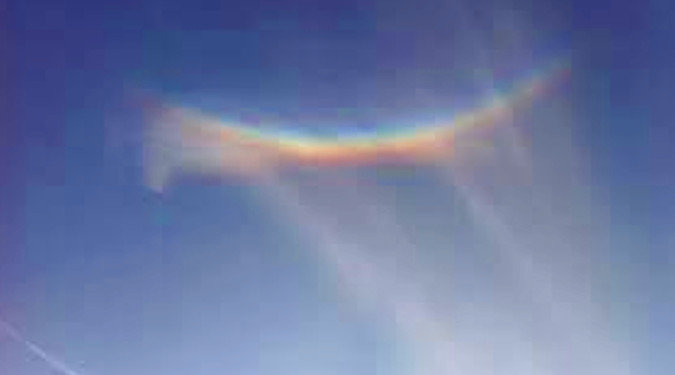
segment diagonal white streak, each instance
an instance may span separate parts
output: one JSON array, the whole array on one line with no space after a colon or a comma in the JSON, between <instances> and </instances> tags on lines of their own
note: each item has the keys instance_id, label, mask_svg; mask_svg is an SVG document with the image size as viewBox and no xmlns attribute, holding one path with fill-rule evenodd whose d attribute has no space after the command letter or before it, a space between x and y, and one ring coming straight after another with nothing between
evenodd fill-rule
<instances>
[{"instance_id":1,"label":"diagonal white streak","mask_svg":"<svg viewBox=\"0 0 675 375\"><path fill-rule=\"evenodd\" d=\"M81 373L73 369L57 358L44 350L36 344L23 337L14 327L5 321L0 320L0 329L3 331L16 342L22 344L28 351L42 360L50 367L54 370L62 374L69 375L82 375Z\"/></svg>"},{"instance_id":2,"label":"diagonal white streak","mask_svg":"<svg viewBox=\"0 0 675 375\"><path fill-rule=\"evenodd\" d=\"M370 251L360 243L349 240L348 235L317 213L308 208L291 186L277 179L265 185L269 188L263 193L270 195L279 212L283 212L292 219L291 225L295 228L304 228L302 235L310 235L320 261L333 268L340 286L344 288L343 292L348 294L359 304L363 304L380 318L386 320L394 320L397 332L411 344L418 355L424 355L422 362L425 369L419 373L430 374L446 374L451 372L453 343L447 322L439 316L437 312L421 300L424 293L411 279L402 284L396 275L389 273L380 263L387 261L379 258L376 262L369 259ZM411 254L413 249L407 249Z\"/></svg>"},{"instance_id":3,"label":"diagonal white streak","mask_svg":"<svg viewBox=\"0 0 675 375\"><path fill-rule=\"evenodd\" d=\"M505 261L521 286L530 293L535 307L541 310L540 313L551 318L554 324L553 329L563 342L567 356L574 358L578 365L587 370L605 373L609 371L614 374L626 374L630 371L617 346L597 329L600 317L595 315L592 307L580 302L577 298L566 297L561 300L559 294L554 294L551 288L551 283L544 271L536 266L533 258L535 249L529 249L492 206L486 203L477 189L461 182L448 173L445 176L463 199L470 214L477 226L481 227L500 252L501 259ZM556 244L563 251L570 251L567 245ZM548 235L553 242L557 238L565 238L558 235ZM546 247L552 244L540 243L539 246Z\"/></svg>"}]
</instances>

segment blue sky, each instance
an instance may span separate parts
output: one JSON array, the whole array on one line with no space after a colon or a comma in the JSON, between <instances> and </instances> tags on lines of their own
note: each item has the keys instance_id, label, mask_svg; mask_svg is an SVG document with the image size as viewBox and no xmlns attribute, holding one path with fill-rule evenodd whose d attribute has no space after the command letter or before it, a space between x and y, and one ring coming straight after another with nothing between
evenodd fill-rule
<instances>
[{"instance_id":1,"label":"blue sky","mask_svg":"<svg viewBox=\"0 0 675 375\"><path fill-rule=\"evenodd\" d=\"M10 374L393 374L667 374L673 366L673 262L675 206L671 114L674 56L668 47L674 35L668 26L675 8L666 1L629 4L601 1L282 1L65 1L11 0L0 7L0 341L0 372ZM195 174L177 178L162 195L143 185L143 128L150 121L139 98L152 97L253 126L272 124L315 133L440 119L481 102L493 92L559 60L569 61L571 76L490 133L458 144L458 157L443 168L390 167L310 171L303 175L279 175L271 185L224 176L215 179Z\"/></svg>"}]
</instances>

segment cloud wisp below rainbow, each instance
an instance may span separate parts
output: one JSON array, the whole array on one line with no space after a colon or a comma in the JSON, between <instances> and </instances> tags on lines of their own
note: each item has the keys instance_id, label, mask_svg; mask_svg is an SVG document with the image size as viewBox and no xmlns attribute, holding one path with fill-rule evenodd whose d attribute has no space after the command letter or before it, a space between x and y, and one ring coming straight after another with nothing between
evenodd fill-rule
<instances>
[{"instance_id":1,"label":"cloud wisp below rainbow","mask_svg":"<svg viewBox=\"0 0 675 375\"><path fill-rule=\"evenodd\" d=\"M472 130L490 128L509 119L512 112L529 105L569 71L567 64L558 64L555 68L549 69L520 82L505 94L496 95L480 106L448 120L405 128L383 129L359 133L341 133L336 129L337 135L330 137L315 136L300 132L291 133L223 121L196 110L162 104L150 106L148 124L144 146L144 162L146 185L161 192L170 180L178 173L196 173L223 176L232 175L252 177L280 172L287 168L307 167L318 168L391 164L428 165L451 160L459 135Z\"/></svg>"}]
</instances>

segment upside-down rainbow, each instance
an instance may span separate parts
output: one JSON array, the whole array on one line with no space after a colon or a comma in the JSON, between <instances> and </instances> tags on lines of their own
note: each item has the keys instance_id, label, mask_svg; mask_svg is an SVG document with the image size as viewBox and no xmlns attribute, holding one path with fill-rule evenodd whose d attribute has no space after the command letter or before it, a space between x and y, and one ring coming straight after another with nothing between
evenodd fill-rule
<instances>
[{"instance_id":1,"label":"upside-down rainbow","mask_svg":"<svg viewBox=\"0 0 675 375\"><path fill-rule=\"evenodd\" d=\"M225 122L192 109L162 105L152 107L145 147L145 157L146 181L151 188L161 190L172 173L176 170L223 174L254 175L278 171L286 167L301 166L319 167L375 165L385 163L432 163L444 160L452 156L457 135L471 129L489 128L507 119L513 111L528 104L569 71L567 64L558 64L553 68L539 73L515 85L506 94L494 96L483 105L447 121L429 125L379 130L357 134L342 134L329 138L300 133L291 135L280 131Z\"/></svg>"}]
</instances>

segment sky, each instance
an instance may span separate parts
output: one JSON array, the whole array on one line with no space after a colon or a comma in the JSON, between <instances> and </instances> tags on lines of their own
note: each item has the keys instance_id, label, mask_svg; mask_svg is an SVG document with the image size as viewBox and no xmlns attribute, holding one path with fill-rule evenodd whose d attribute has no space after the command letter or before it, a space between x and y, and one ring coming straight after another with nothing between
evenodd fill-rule
<instances>
[{"instance_id":1,"label":"sky","mask_svg":"<svg viewBox=\"0 0 675 375\"><path fill-rule=\"evenodd\" d=\"M664 0L622 4L608 1L512 0L426 0L158 1L8 0L0 3L0 373L13 375L330 374L350 375L615 374L671 374L674 361L675 259L675 179L671 104L675 59L670 47L675 6Z\"/></svg>"}]
</instances>

